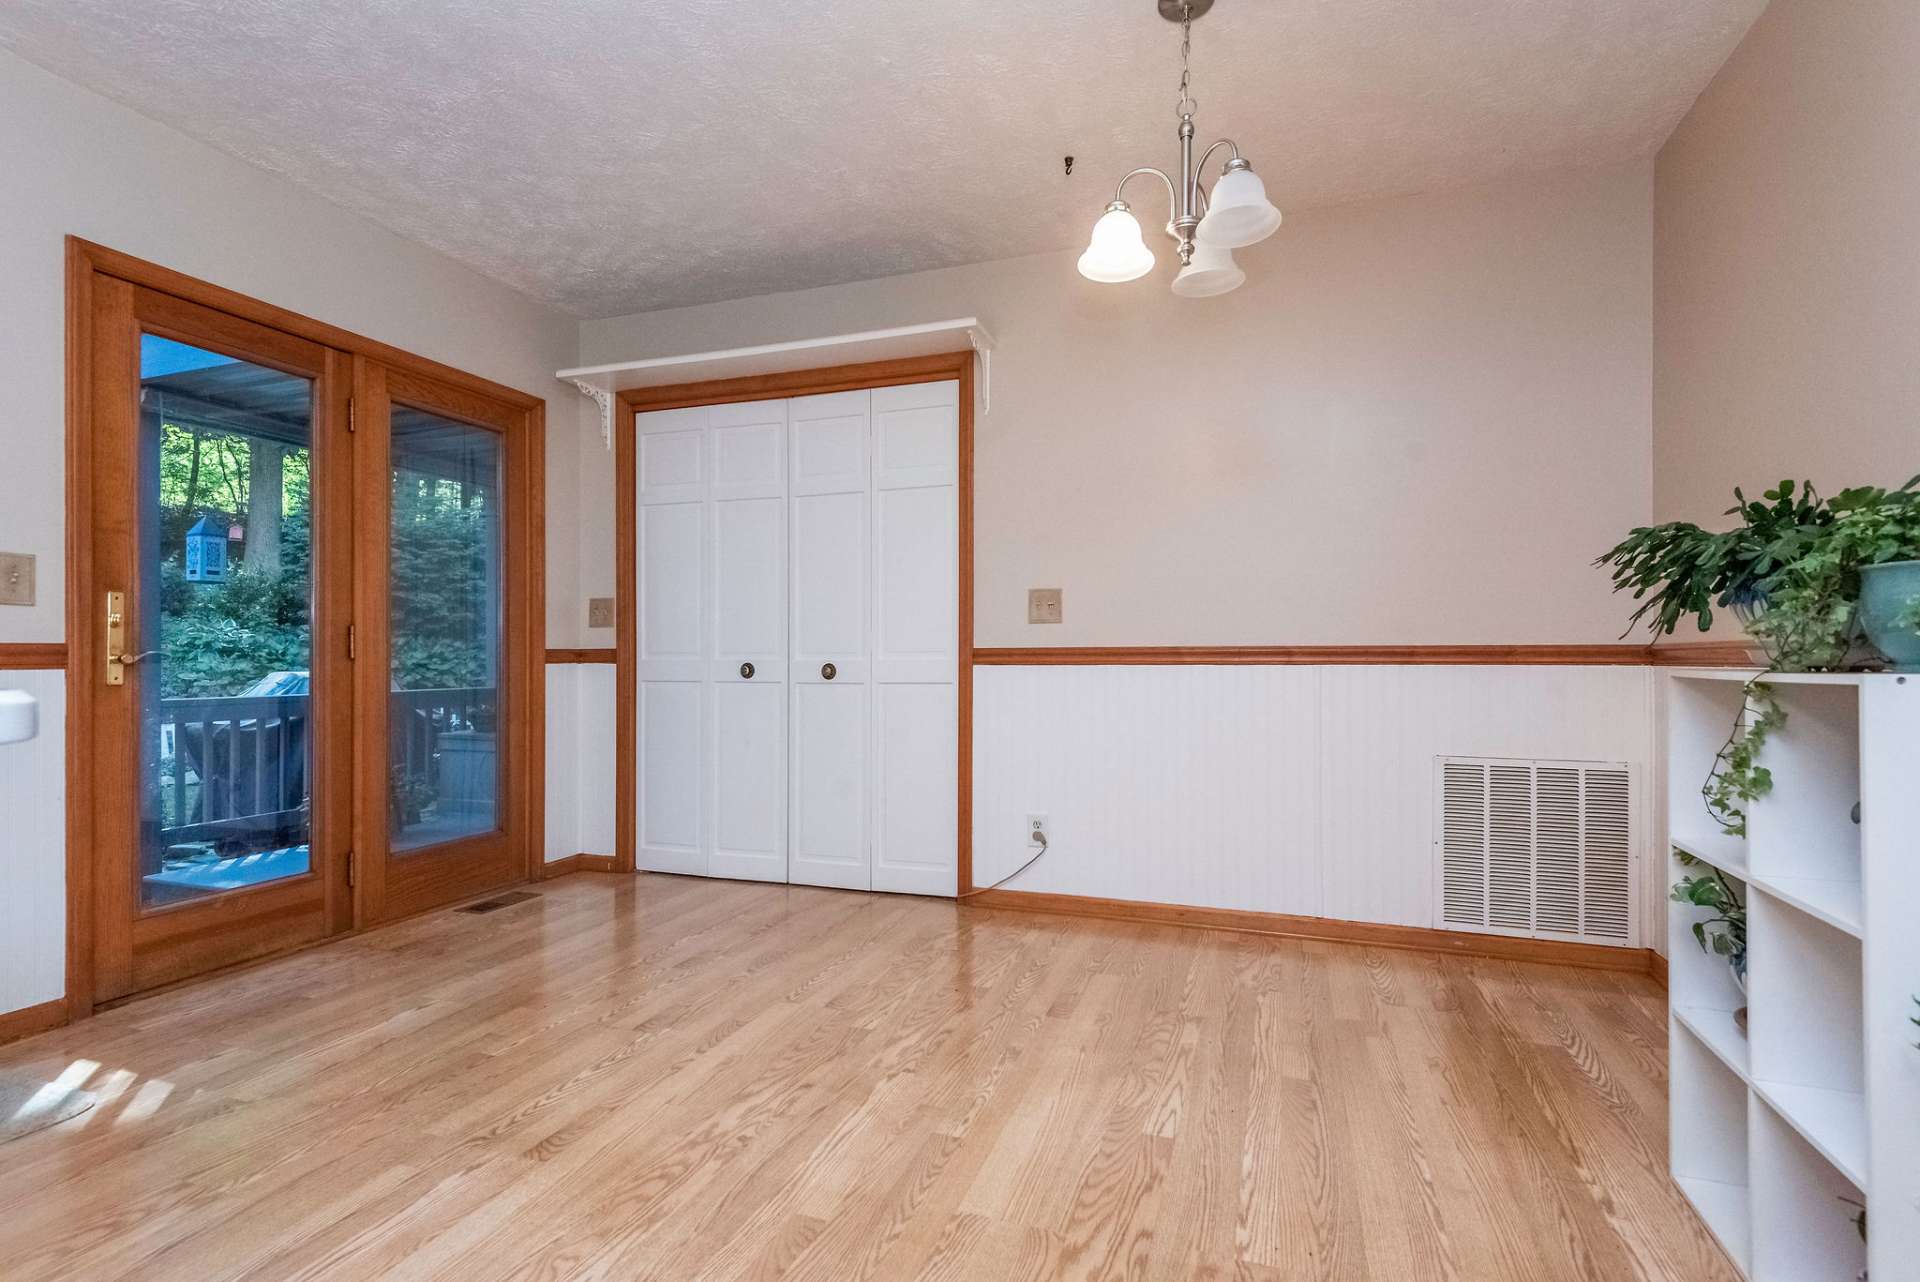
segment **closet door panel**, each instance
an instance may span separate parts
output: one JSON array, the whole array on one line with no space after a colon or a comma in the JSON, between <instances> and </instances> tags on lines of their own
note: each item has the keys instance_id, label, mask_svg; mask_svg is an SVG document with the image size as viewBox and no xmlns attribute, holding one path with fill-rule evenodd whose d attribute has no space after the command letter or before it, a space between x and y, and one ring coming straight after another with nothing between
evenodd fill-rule
<instances>
[{"instance_id":1,"label":"closet door panel","mask_svg":"<svg viewBox=\"0 0 1920 1282\"><path fill-rule=\"evenodd\" d=\"M872 886L867 854L866 687L840 686L817 680L795 684L794 695L791 816L793 843L789 864L789 879L796 883L866 890Z\"/></svg>"},{"instance_id":2,"label":"closet door panel","mask_svg":"<svg viewBox=\"0 0 1920 1282\"><path fill-rule=\"evenodd\" d=\"M704 874L708 864L702 772L706 741L705 566L708 471L704 409L662 411L638 416L636 543L637 750L636 755L637 864L643 870Z\"/></svg>"},{"instance_id":3,"label":"closet door panel","mask_svg":"<svg viewBox=\"0 0 1920 1282\"><path fill-rule=\"evenodd\" d=\"M956 751L957 721L956 686L952 683L876 682L873 688L875 782L873 884L875 890L947 896L956 894L957 852L957 799L953 763Z\"/></svg>"},{"instance_id":4,"label":"closet door panel","mask_svg":"<svg viewBox=\"0 0 1920 1282\"><path fill-rule=\"evenodd\" d=\"M639 685L638 820L637 863L642 870L683 873L706 873L707 863L701 820L701 802L702 686L698 681L642 681Z\"/></svg>"},{"instance_id":5,"label":"closet door panel","mask_svg":"<svg viewBox=\"0 0 1920 1282\"><path fill-rule=\"evenodd\" d=\"M797 399L789 403L791 538L790 546L792 727L790 761L790 877L794 882L869 889L869 578L870 529L869 392L860 391Z\"/></svg>"},{"instance_id":6,"label":"closet door panel","mask_svg":"<svg viewBox=\"0 0 1920 1282\"><path fill-rule=\"evenodd\" d=\"M709 430L713 482L711 492L712 651L708 673L712 704L707 794L711 800L708 872L715 876L784 882L787 878L787 727L786 402L769 401L712 407Z\"/></svg>"},{"instance_id":7,"label":"closet door panel","mask_svg":"<svg viewBox=\"0 0 1920 1282\"><path fill-rule=\"evenodd\" d=\"M873 393L873 501L872 556L874 584L872 684L873 792L873 889L949 896L957 893L958 421L957 382L878 388Z\"/></svg>"}]
</instances>

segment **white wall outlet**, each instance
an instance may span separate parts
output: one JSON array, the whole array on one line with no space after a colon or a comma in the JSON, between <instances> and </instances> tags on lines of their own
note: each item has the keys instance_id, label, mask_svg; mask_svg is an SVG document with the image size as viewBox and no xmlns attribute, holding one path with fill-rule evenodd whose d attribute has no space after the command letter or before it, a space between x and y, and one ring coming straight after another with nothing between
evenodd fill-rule
<instances>
[{"instance_id":1,"label":"white wall outlet","mask_svg":"<svg viewBox=\"0 0 1920 1282\"><path fill-rule=\"evenodd\" d=\"M1029 590L1029 624L1058 624L1063 621L1062 592L1061 588L1034 588Z\"/></svg>"},{"instance_id":2,"label":"white wall outlet","mask_svg":"<svg viewBox=\"0 0 1920 1282\"><path fill-rule=\"evenodd\" d=\"M1047 817L1041 814L1029 814L1026 821L1027 847L1035 849L1042 848L1052 839Z\"/></svg>"},{"instance_id":3,"label":"white wall outlet","mask_svg":"<svg viewBox=\"0 0 1920 1282\"><path fill-rule=\"evenodd\" d=\"M614 614L615 598L590 598L588 602L588 628L611 628L615 626Z\"/></svg>"}]
</instances>

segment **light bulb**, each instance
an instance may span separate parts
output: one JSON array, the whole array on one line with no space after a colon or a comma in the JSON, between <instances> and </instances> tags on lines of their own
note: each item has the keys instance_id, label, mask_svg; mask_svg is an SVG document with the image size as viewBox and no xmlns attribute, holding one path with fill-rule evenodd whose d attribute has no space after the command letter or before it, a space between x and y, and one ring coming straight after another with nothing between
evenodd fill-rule
<instances>
[{"instance_id":1,"label":"light bulb","mask_svg":"<svg viewBox=\"0 0 1920 1282\"><path fill-rule=\"evenodd\" d=\"M1200 298L1217 296L1238 288L1246 279L1244 271L1234 262L1231 251L1222 247L1196 243L1191 262L1178 273L1172 285L1173 292L1183 297Z\"/></svg>"},{"instance_id":2,"label":"light bulb","mask_svg":"<svg viewBox=\"0 0 1920 1282\"><path fill-rule=\"evenodd\" d=\"M1282 214L1266 197L1264 183L1245 162L1236 158L1217 182L1208 198L1208 211L1195 230L1196 241L1212 246L1233 249L1253 244L1273 234L1282 224Z\"/></svg>"},{"instance_id":3,"label":"light bulb","mask_svg":"<svg viewBox=\"0 0 1920 1282\"><path fill-rule=\"evenodd\" d=\"M1124 202L1115 201L1095 224L1088 247L1078 259L1078 268L1083 276L1100 283L1120 283L1137 279L1152 270L1155 260L1144 241L1140 226Z\"/></svg>"}]
</instances>

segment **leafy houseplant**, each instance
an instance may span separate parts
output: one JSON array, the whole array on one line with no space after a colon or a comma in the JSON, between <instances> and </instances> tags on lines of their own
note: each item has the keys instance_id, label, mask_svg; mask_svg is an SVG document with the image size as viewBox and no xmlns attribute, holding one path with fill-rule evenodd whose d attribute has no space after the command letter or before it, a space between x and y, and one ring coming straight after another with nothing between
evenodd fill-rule
<instances>
[{"instance_id":1,"label":"leafy houseplant","mask_svg":"<svg viewBox=\"0 0 1920 1282\"><path fill-rule=\"evenodd\" d=\"M1672 635L1682 619L1693 615L1701 632L1710 630L1716 605L1749 615L1767 606L1771 581L1782 565L1782 552L1798 548L1797 535L1831 524L1835 516L1807 481L1796 487L1790 479L1763 493L1761 500L1748 500L1741 489L1735 488L1736 504L1723 515L1740 517L1742 523L1735 529L1715 534L1687 521L1637 528L1594 563L1611 567L1614 591L1631 591L1640 605L1630 619L1627 633L1651 614L1650 629L1659 634Z\"/></svg>"},{"instance_id":2,"label":"leafy houseplant","mask_svg":"<svg viewBox=\"0 0 1920 1282\"><path fill-rule=\"evenodd\" d=\"M1671 888L1670 899L1706 909L1714 915L1693 923L1693 934L1703 951L1726 958L1740 987L1744 993L1747 958L1747 919L1746 906L1732 881L1718 869L1705 864L1682 851L1674 850L1675 857L1683 866L1705 868L1705 873L1694 873L1684 877Z\"/></svg>"}]
</instances>

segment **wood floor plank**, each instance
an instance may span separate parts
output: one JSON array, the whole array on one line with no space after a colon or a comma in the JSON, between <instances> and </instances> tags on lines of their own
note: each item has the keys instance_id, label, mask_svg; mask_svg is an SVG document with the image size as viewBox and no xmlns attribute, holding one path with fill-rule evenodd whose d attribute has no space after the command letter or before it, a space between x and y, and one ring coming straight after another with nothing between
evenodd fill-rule
<instances>
[{"instance_id":1,"label":"wood floor plank","mask_svg":"<svg viewBox=\"0 0 1920 1282\"><path fill-rule=\"evenodd\" d=\"M1733 1282L1737 1276L1665 1175L1665 1002L1642 976L965 907L941 901L673 877L580 874L541 884L537 900L485 917L440 913L147 999L0 1050L0 1064L82 1080L103 1097L92 1112L0 1148L0 1275L44 1282L315 1282L543 1279L547 1282L1107 1282L1573 1282Z\"/></svg>"}]
</instances>

